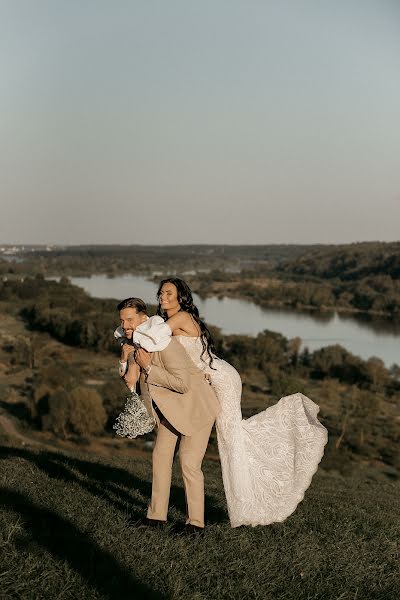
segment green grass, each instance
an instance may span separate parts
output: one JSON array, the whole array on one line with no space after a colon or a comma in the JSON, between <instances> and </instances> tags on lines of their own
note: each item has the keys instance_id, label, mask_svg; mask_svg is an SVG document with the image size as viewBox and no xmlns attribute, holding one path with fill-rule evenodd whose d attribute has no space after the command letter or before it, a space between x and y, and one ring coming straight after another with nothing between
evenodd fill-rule
<instances>
[{"instance_id":1,"label":"green grass","mask_svg":"<svg viewBox=\"0 0 400 600\"><path fill-rule=\"evenodd\" d=\"M237 599L305 600L318 599L355 600L400 599L399 547L400 529L400 484L382 478L370 470L349 478L319 470L298 509L285 523L264 527L231 529L229 525L224 500L219 463L205 461L207 530L203 539L189 539L173 536L169 528L158 530L138 528L133 522L145 513L150 492L151 470L150 459L95 459L87 454L67 454L16 447L4 441L0 448L0 495L2 510L0 517L0 597L28 599L114 599L159 598L208 600ZM174 476L171 498L171 524L184 519L184 496L178 468Z\"/></svg>"}]
</instances>

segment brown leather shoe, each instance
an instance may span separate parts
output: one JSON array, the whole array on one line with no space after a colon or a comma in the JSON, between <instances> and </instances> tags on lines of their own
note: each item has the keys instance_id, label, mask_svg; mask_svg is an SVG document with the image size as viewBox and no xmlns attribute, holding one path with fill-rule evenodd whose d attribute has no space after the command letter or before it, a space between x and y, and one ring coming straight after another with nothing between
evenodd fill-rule
<instances>
[{"instance_id":1,"label":"brown leather shoe","mask_svg":"<svg viewBox=\"0 0 400 600\"><path fill-rule=\"evenodd\" d=\"M135 525L140 528L143 527L161 528L163 526L168 522L164 521L155 519L151 519L147 517L143 517L143 518L136 522Z\"/></svg>"},{"instance_id":2,"label":"brown leather shoe","mask_svg":"<svg viewBox=\"0 0 400 600\"><path fill-rule=\"evenodd\" d=\"M191 536L203 536L204 534L204 528L188 523L190 524L186 524L182 532L184 534L182 535Z\"/></svg>"}]
</instances>

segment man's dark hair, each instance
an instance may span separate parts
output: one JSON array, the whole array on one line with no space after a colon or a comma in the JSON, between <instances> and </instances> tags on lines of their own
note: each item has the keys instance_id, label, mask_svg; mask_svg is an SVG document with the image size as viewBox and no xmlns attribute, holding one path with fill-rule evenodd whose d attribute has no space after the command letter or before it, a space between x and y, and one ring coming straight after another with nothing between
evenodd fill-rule
<instances>
[{"instance_id":1,"label":"man's dark hair","mask_svg":"<svg viewBox=\"0 0 400 600\"><path fill-rule=\"evenodd\" d=\"M117 310L120 311L123 309L128 308L134 308L138 314L142 313L147 315L148 314L147 309L147 307L145 303L142 299L134 297L132 297L121 301L117 306Z\"/></svg>"}]
</instances>

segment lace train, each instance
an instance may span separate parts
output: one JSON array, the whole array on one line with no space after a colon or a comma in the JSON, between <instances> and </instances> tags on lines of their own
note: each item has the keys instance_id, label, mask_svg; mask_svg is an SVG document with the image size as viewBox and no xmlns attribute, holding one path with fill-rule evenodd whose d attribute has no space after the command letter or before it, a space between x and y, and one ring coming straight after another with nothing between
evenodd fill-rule
<instances>
[{"instance_id":1,"label":"lace train","mask_svg":"<svg viewBox=\"0 0 400 600\"><path fill-rule=\"evenodd\" d=\"M308 397L300 393L283 397L274 405L244 421L240 409L242 385L238 372L228 363L220 359L214 358L214 371L201 359L202 346L199 338L176 336L197 366L208 373L221 406L221 412L217 418L216 425L224 487L231 526L250 525L264 525L285 520L296 508L310 484L324 453L324 447L328 440L327 430L318 420L319 407Z\"/></svg>"}]
</instances>

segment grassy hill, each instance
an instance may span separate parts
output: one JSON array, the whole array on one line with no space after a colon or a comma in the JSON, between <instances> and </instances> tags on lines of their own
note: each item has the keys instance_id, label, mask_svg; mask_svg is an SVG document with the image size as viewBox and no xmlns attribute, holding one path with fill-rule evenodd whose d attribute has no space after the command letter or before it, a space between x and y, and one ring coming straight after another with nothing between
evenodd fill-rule
<instances>
[{"instance_id":1,"label":"grassy hill","mask_svg":"<svg viewBox=\"0 0 400 600\"><path fill-rule=\"evenodd\" d=\"M390 481L373 470L360 470L349 479L320 468L298 509L285 523L264 527L231 529L228 522L218 461L205 460L207 529L204 538L188 539L174 536L170 528L155 530L140 529L135 523L145 511L150 492L151 470L150 457L98 457L84 453L68 453L19 445L4 435L0 440L0 566L0 597L32 599L112 599L157 598L209 600L214 599L329 600L386 600L400 597L399 547L400 531L400 483ZM170 516L171 524L184 520L185 502L178 468L173 479Z\"/></svg>"}]
</instances>

